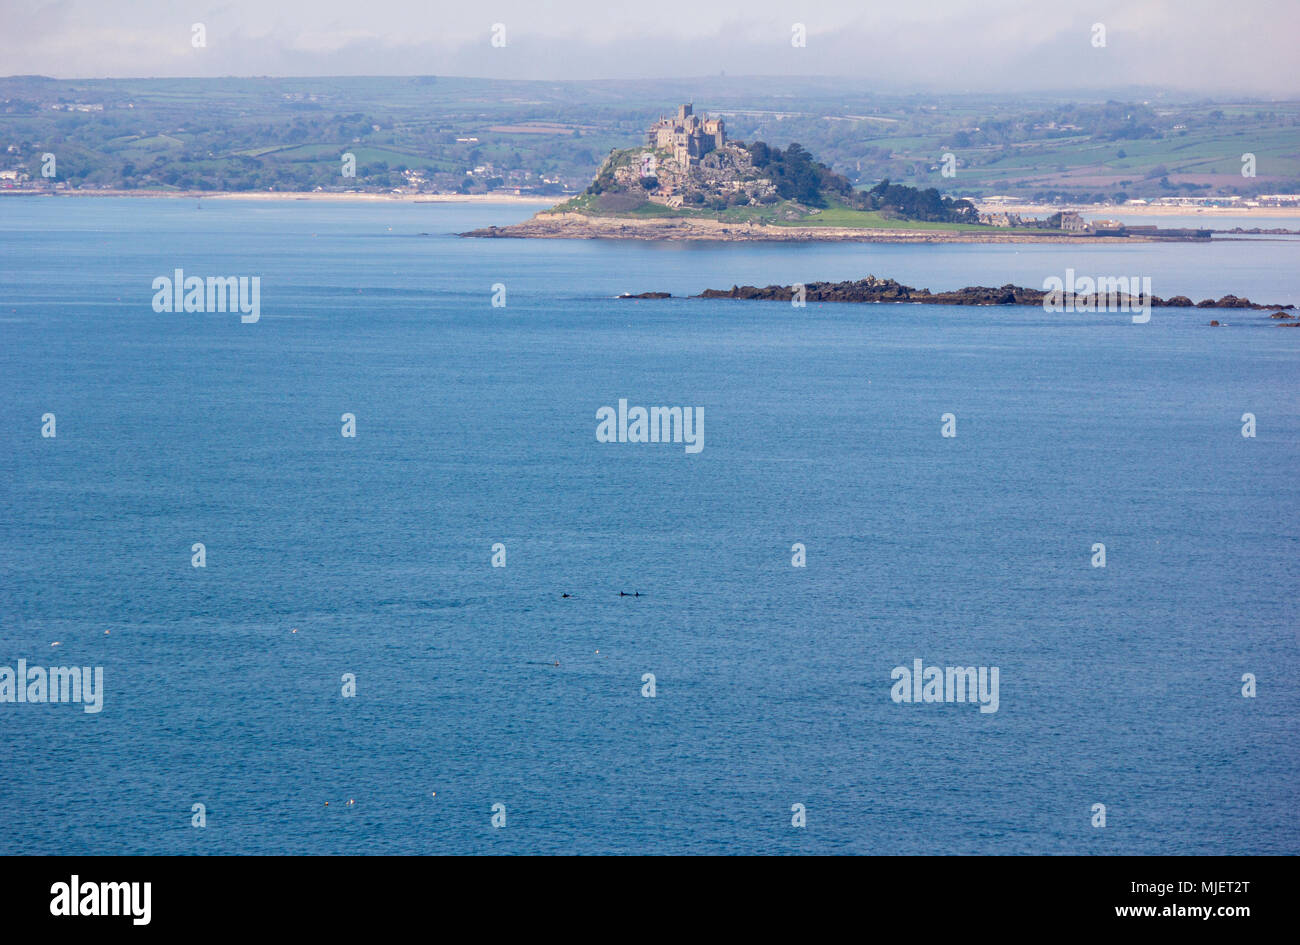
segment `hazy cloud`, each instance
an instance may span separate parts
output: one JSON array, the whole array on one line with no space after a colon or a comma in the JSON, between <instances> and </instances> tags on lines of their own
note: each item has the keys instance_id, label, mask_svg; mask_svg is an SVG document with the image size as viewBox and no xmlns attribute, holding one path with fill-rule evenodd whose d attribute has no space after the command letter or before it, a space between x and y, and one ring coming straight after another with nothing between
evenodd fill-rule
<instances>
[{"instance_id":1,"label":"hazy cloud","mask_svg":"<svg viewBox=\"0 0 1300 945\"><path fill-rule=\"evenodd\" d=\"M232 0L219 4L148 0L52 0L5 10L0 45L0 72L61 77L432 74L508 78L564 79L699 76L714 74L841 75L874 81L890 89L909 86L955 91L1069 90L1141 85L1293 97L1300 91L1300 57L1295 56L1295 37L1300 34L1300 4L1290 0L1104 0L1062 3L1039 0L923 0L866 6L859 0L757 0L719 4L688 0L656 0L648 5L585 0L508 0L456 6L393 0ZM507 47L494 49L488 42L493 23L506 24ZM790 46L791 26L798 21L807 27L807 49ZM1090 44L1092 24L1106 26L1107 46L1099 50ZM190 45L192 23L207 27L207 48Z\"/></svg>"}]
</instances>

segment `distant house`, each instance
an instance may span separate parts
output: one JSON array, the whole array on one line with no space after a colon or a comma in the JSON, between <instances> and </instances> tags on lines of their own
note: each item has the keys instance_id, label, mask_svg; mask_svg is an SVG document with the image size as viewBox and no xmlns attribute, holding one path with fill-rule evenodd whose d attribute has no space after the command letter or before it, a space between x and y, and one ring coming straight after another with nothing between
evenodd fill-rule
<instances>
[{"instance_id":1,"label":"distant house","mask_svg":"<svg viewBox=\"0 0 1300 945\"><path fill-rule=\"evenodd\" d=\"M1062 230L1068 232L1087 232L1089 228L1087 222L1081 217L1079 213L1072 211L1066 211L1061 214L1061 218L1060 225Z\"/></svg>"},{"instance_id":2,"label":"distant house","mask_svg":"<svg viewBox=\"0 0 1300 945\"><path fill-rule=\"evenodd\" d=\"M1019 214L1000 211L981 214L979 218L981 223L999 227L1010 227L1022 225L1022 220Z\"/></svg>"},{"instance_id":3,"label":"distant house","mask_svg":"<svg viewBox=\"0 0 1300 945\"><path fill-rule=\"evenodd\" d=\"M1098 219L1093 221L1089 227L1089 232L1102 236L1120 236L1125 235L1126 229L1125 225L1121 222L1117 220Z\"/></svg>"},{"instance_id":4,"label":"distant house","mask_svg":"<svg viewBox=\"0 0 1300 945\"><path fill-rule=\"evenodd\" d=\"M1177 197L1164 197L1156 198L1153 203L1160 206L1197 207L1214 206L1234 206L1242 203L1244 198L1240 196L1219 196L1199 197L1179 196Z\"/></svg>"}]
</instances>

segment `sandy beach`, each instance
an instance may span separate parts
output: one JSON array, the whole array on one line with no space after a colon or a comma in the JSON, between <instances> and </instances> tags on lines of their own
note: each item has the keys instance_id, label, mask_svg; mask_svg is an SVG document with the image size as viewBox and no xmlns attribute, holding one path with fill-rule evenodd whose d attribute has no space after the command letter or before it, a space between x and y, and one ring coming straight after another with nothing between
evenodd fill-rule
<instances>
[{"instance_id":1,"label":"sandy beach","mask_svg":"<svg viewBox=\"0 0 1300 945\"><path fill-rule=\"evenodd\" d=\"M112 197L183 198L187 199L280 201L294 200L377 203L384 202L415 203L463 203L514 204L544 207L553 205L564 197L493 193L485 194L428 194L349 192L285 192L252 191L238 192L131 190L39 190L14 188L0 191L0 196Z\"/></svg>"},{"instance_id":2,"label":"sandy beach","mask_svg":"<svg viewBox=\"0 0 1300 945\"><path fill-rule=\"evenodd\" d=\"M1208 218L1219 217L1272 217L1293 218L1300 214L1300 207L1205 207L1149 205L1130 205L1070 204L1057 206L1031 203L1019 204L987 203L973 201L981 213L996 212L1006 212L1028 215L1046 216L1058 212L1074 211L1087 216L1113 214L1182 217L1197 215Z\"/></svg>"},{"instance_id":3,"label":"sandy beach","mask_svg":"<svg viewBox=\"0 0 1300 945\"><path fill-rule=\"evenodd\" d=\"M45 190L14 188L0 190L0 196L123 197L256 200L260 201L297 200L374 203L379 202L512 204L543 207L552 206L573 195L521 195L501 193L471 194L431 194L362 192L216 191L130 190ZM1196 215L1208 218L1220 217L1293 218L1300 214L1300 207L1190 207L1147 205L1068 204L1059 206L1029 203L988 203L973 200L980 212L1003 212L1044 216L1059 212L1075 211L1089 216L1112 214L1181 217Z\"/></svg>"}]
</instances>

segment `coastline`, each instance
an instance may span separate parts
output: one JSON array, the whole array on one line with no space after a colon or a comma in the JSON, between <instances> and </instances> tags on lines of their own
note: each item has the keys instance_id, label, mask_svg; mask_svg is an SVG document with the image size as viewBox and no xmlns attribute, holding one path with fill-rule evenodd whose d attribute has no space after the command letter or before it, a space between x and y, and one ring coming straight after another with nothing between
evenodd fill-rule
<instances>
[{"instance_id":1,"label":"coastline","mask_svg":"<svg viewBox=\"0 0 1300 945\"><path fill-rule=\"evenodd\" d=\"M1149 205L1141 206L1102 204L1066 204L1057 206L1031 203L987 203L972 199L980 213L1003 212L1022 214L1049 215L1058 212L1076 212L1087 215L1104 214L1122 214L1132 216L1162 216L1183 217L1199 215L1210 217L1272 217L1293 218L1300 215L1300 207L1206 207Z\"/></svg>"},{"instance_id":2,"label":"coastline","mask_svg":"<svg viewBox=\"0 0 1300 945\"><path fill-rule=\"evenodd\" d=\"M111 197L256 200L261 201L294 200L373 203L382 202L415 203L471 203L537 205L554 205L554 196L538 196L488 193L484 194L403 194L352 192L326 192L250 191L240 192L216 191L92 190L73 190L53 191L22 190L16 189L0 190L0 196L63 197Z\"/></svg>"},{"instance_id":3,"label":"coastline","mask_svg":"<svg viewBox=\"0 0 1300 945\"><path fill-rule=\"evenodd\" d=\"M538 205L555 206L556 196L493 193L475 194L434 194L357 192L235 191L109 189L101 190L42 190L12 188L0 190L0 196L181 198L190 199L304 200L352 202L467 203ZM1300 207L1191 207L1150 205L1138 206L1103 204L1082 204L988 203L972 198L980 212L1004 212L1047 215L1058 212L1077 212L1081 214L1122 214L1148 216L1263 217L1293 218L1300 214ZM807 229L826 230L826 226Z\"/></svg>"},{"instance_id":4,"label":"coastline","mask_svg":"<svg viewBox=\"0 0 1300 945\"><path fill-rule=\"evenodd\" d=\"M830 226L780 226L675 217L664 218L598 217L574 213L535 215L527 221L502 227L492 226L459 234L471 238L682 240L781 242L817 242L1017 244L1030 243L1100 243L1115 244L1169 241L1154 237L1133 235L1122 238L1088 235L1018 232L1012 229L991 228L986 231L968 231L933 229L834 227Z\"/></svg>"},{"instance_id":5,"label":"coastline","mask_svg":"<svg viewBox=\"0 0 1300 945\"><path fill-rule=\"evenodd\" d=\"M454 194L377 193L372 192L147 190L134 189L74 190L40 190L12 188L0 190L0 197L113 197L270 201L283 200L370 203L386 202L409 203L473 203L510 205L555 206L556 196L508 194L504 193ZM1300 212L1299 207L1188 207L1151 205L1135 207L1125 205L1083 204L988 203L972 199L981 213L1002 212L1045 215L1071 211L1086 215L1117 214L1178 217L1203 216L1208 219L1218 217L1295 218ZM850 231L885 236L902 236L897 229L863 230L843 227L844 232ZM774 229L825 232L839 227L779 227ZM618 220L623 224L648 222L640 218L585 218L592 220ZM1000 242L1045 241L1031 238L996 240ZM1069 242L1088 241L1086 237L1070 237ZM880 241L914 242L912 238ZM744 228L737 224L720 224L734 228ZM942 231L923 231L929 234L942 234ZM689 221L709 224L717 221Z\"/></svg>"},{"instance_id":6,"label":"coastline","mask_svg":"<svg viewBox=\"0 0 1300 945\"><path fill-rule=\"evenodd\" d=\"M555 206L555 195L501 194L377 194L373 192L306 191L128 190L29 190L15 187L0 189L0 199L33 196L68 198L150 198L197 200L316 200L331 203L446 203L511 204L544 209ZM1049 214L1068 211L1093 216L1119 213L1149 217L1219 217L1294 218L1300 215L1300 207L1131 207L1114 204L1078 204L992 203L971 199L981 213ZM939 230L863 229L856 227L804 226L773 226L771 239L781 239L775 230L796 230L809 234L784 239L849 239L851 233L864 242L899 243L930 242L995 242L999 243L1084 242L1115 242L1107 238L1069 237L1059 239L1042 235L1020 234L1013 235L975 234L973 238ZM601 221L617 222L616 230L629 226L654 226L654 220L632 217L581 217L594 223L595 229L607 229ZM758 227L702 220L685 222L689 225L717 226L740 231ZM665 238L738 239L735 235L707 237L661 237ZM527 233L519 237L542 238L544 233ZM1148 242L1131 234L1127 242ZM515 229L526 224L516 224L498 230ZM601 237L618 238L616 234L601 233ZM558 217L578 216L582 214L554 214Z\"/></svg>"}]
</instances>

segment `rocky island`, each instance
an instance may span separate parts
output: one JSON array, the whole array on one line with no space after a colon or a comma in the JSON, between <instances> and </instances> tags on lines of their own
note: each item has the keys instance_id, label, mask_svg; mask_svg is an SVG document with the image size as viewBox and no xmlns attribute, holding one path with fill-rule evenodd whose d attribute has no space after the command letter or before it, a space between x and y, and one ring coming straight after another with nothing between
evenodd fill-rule
<instances>
[{"instance_id":1,"label":"rocky island","mask_svg":"<svg viewBox=\"0 0 1300 945\"><path fill-rule=\"evenodd\" d=\"M868 190L858 190L849 180L816 160L796 142L783 150L760 141L747 143L727 139L724 120L695 114L692 105L686 104L649 126L643 146L612 151L585 192L515 225L477 229L459 235L480 238L605 238L659 240L934 242L1104 242L1167 239L1209 241L1210 230L1163 230L1153 227L1129 228L1119 224L1088 224L1075 213L1057 213L1044 219L983 218L970 201L942 196L936 188L920 189L894 184L887 179Z\"/></svg>"},{"instance_id":2,"label":"rocky island","mask_svg":"<svg viewBox=\"0 0 1300 945\"><path fill-rule=\"evenodd\" d=\"M1041 290L1008 284L1000 287L975 286L936 292L904 285L893 279L879 279L873 275L861 280L836 282L811 282L803 285L733 286L729 289L706 289L694 298L818 302L869 303L906 303L940 305L981 306L1019 305L1030 306L1059 305L1075 311L1105 310L1106 306L1173 308L1272 310L1271 319L1284 320L1295 319L1288 312L1296 307L1292 304L1262 304L1231 294L1195 302L1185 294L1163 298L1143 292L1132 295L1120 287L1096 285L1086 292L1067 289ZM672 297L664 291L621 295L620 299L662 299Z\"/></svg>"}]
</instances>

